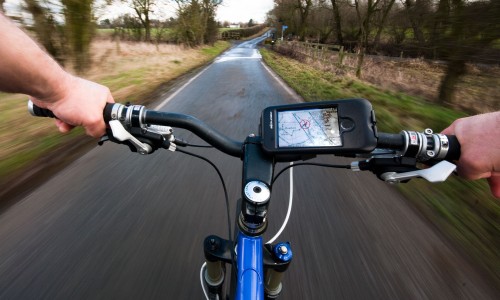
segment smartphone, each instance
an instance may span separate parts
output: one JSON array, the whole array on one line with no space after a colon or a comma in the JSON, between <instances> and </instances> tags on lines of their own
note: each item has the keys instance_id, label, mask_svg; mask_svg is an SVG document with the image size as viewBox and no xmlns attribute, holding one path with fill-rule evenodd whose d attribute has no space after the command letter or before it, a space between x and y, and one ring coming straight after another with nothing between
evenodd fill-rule
<instances>
[{"instance_id":1,"label":"smartphone","mask_svg":"<svg viewBox=\"0 0 500 300\"><path fill-rule=\"evenodd\" d=\"M263 110L261 118L260 131L262 139L262 146L265 152L273 154L353 154L370 152L377 146L377 134L375 114L370 102L364 99L344 99L340 100L295 104L269 107Z\"/></svg>"}]
</instances>

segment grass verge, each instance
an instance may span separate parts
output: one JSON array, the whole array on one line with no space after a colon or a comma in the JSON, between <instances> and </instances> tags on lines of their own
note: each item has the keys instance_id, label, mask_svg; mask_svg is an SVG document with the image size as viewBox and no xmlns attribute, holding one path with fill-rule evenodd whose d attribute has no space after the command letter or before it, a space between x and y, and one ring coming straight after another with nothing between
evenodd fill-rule
<instances>
[{"instance_id":1,"label":"grass verge","mask_svg":"<svg viewBox=\"0 0 500 300\"><path fill-rule=\"evenodd\" d=\"M500 284L500 207L499 202L492 197L485 181L465 181L455 177L442 184L431 184L422 180L414 180L406 184L399 185L400 190L413 202L426 217L491 275L496 282ZM336 75L331 72L323 71L265 49L261 50L264 61L298 93L307 101L315 101L345 98L365 98L370 100L376 112L379 130L385 132L398 132L402 129L421 130L429 128L439 131L445 128L454 120L465 115L464 113L448 109L429 102L421 98L383 89L355 79Z\"/></svg>"},{"instance_id":2,"label":"grass verge","mask_svg":"<svg viewBox=\"0 0 500 300\"><path fill-rule=\"evenodd\" d=\"M218 42L213 45L194 49L187 49L174 45L155 45L143 43L117 43L110 41L99 41L93 44L92 50L94 65L84 77L108 86L117 102L130 101L137 104L143 103L156 90L163 84L206 64L230 46L228 42ZM0 93L0 199L7 200L5 196L12 184L17 184L26 173L45 163L47 155L57 155L83 139L89 142L96 142L83 135L83 130L75 130L66 135L61 135L53 124L53 119L34 118L29 115L27 109L27 95L9 94Z\"/></svg>"}]
</instances>

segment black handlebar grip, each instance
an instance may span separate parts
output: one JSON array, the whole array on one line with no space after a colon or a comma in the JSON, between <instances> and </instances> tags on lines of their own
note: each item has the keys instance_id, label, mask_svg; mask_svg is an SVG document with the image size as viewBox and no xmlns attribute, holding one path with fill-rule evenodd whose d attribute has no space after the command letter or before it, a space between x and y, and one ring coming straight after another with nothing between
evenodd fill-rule
<instances>
[{"instance_id":1,"label":"black handlebar grip","mask_svg":"<svg viewBox=\"0 0 500 300\"><path fill-rule=\"evenodd\" d=\"M43 117L57 118L51 110L43 108L41 108L37 106L30 100L28 102L28 109L30 113L32 116ZM103 116L106 123L108 123L112 118L111 119L111 114L114 103L106 103L106 105L103 112Z\"/></svg>"},{"instance_id":2,"label":"black handlebar grip","mask_svg":"<svg viewBox=\"0 0 500 300\"><path fill-rule=\"evenodd\" d=\"M461 147L459 142L456 136L454 135L447 135L449 146L448 152L444 159L449 161L458 160L459 160L461 152Z\"/></svg>"},{"instance_id":3,"label":"black handlebar grip","mask_svg":"<svg viewBox=\"0 0 500 300\"><path fill-rule=\"evenodd\" d=\"M41 108L37 106L30 100L28 102L28 109L31 115L33 116L44 117L57 118L53 113L53 112L47 109Z\"/></svg>"},{"instance_id":4,"label":"black handlebar grip","mask_svg":"<svg viewBox=\"0 0 500 300\"><path fill-rule=\"evenodd\" d=\"M104 109L103 114L104 121L107 123L113 119L112 116L112 111L114 104L115 103L107 103Z\"/></svg>"},{"instance_id":5,"label":"black handlebar grip","mask_svg":"<svg viewBox=\"0 0 500 300\"><path fill-rule=\"evenodd\" d=\"M379 133L378 135L377 148L382 148L399 150L403 150L406 144L404 137L405 136L399 133L397 134L384 133L380 132Z\"/></svg>"}]
</instances>

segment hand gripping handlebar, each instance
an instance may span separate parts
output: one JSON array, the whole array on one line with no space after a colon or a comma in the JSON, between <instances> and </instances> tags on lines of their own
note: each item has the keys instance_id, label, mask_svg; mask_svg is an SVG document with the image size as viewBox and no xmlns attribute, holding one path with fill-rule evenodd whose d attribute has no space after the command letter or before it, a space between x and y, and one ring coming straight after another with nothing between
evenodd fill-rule
<instances>
[{"instance_id":1,"label":"hand gripping handlebar","mask_svg":"<svg viewBox=\"0 0 500 300\"><path fill-rule=\"evenodd\" d=\"M136 127L143 128L148 124L171 126L188 130L192 132L217 149L229 155L237 157L241 157L243 152L242 143L230 139L200 120L192 116L181 114L148 110L143 106L136 105L130 106L126 106L119 104L107 105L104 109L104 119L107 123L112 120L119 120L127 127Z\"/></svg>"},{"instance_id":2,"label":"hand gripping handlebar","mask_svg":"<svg viewBox=\"0 0 500 300\"><path fill-rule=\"evenodd\" d=\"M377 148L395 149L401 156L417 158L419 162L449 160L447 161L458 160L460 157L460 144L455 135L446 135L433 133L432 129L427 129L423 132L408 131L404 130L397 134L379 133L378 139Z\"/></svg>"},{"instance_id":3,"label":"hand gripping handlebar","mask_svg":"<svg viewBox=\"0 0 500 300\"><path fill-rule=\"evenodd\" d=\"M103 115L105 122L109 123L117 119L128 131L132 128L145 129L149 124L169 126L185 129L192 132L217 149L229 155L237 157L241 157L243 152L242 143L230 139L200 120L192 116L182 114L165 112L148 110L143 106L137 105L127 106L116 103L107 103L104 109ZM38 107L30 101L28 103L28 110L33 116L48 117L57 117L49 110ZM138 149L143 154L147 154L145 150Z\"/></svg>"},{"instance_id":4,"label":"hand gripping handlebar","mask_svg":"<svg viewBox=\"0 0 500 300\"><path fill-rule=\"evenodd\" d=\"M114 121L119 121L124 128L129 131L133 128L146 129L150 124L176 127L185 129L192 132L214 147L223 152L232 156L241 157L243 152L242 143L230 139L200 120L192 116L175 113L147 110L144 106L136 105L128 106L115 103L107 103L103 113L104 120L109 124ZM396 150L399 156L416 158L420 162L434 163L444 160L450 161L459 159L460 155L460 144L455 136L450 135L434 134L431 129L426 129L423 133L404 130L397 134L382 133L378 133L378 139L377 148ZM35 116L48 117L55 117L53 113L49 110L38 107L29 100L28 105L30 113ZM141 153L145 154L150 152L138 146L137 146ZM120 140L128 138L120 135ZM133 144L138 142L132 140Z\"/></svg>"}]
</instances>

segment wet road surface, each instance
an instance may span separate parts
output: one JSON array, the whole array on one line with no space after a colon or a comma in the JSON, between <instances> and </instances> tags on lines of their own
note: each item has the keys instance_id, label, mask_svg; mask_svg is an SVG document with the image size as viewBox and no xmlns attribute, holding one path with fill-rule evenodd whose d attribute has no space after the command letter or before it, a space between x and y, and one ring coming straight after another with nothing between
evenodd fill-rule
<instances>
[{"instance_id":1,"label":"wet road surface","mask_svg":"<svg viewBox=\"0 0 500 300\"><path fill-rule=\"evenodd\" d=\"M203 299L198 277L203 258L202 242L205 236L212 234L227 236L225 207L221 185L213 169L204 162L181 154L163 151L147 156L130 153L126 147L108 143L89 152L0 216L0 299ZM462 257L414 210L407 203L394 188L379 181L372 174L310 167L299 167L295 169L294 206L289 224L279 240L291 241L294 259L284 279L283 299L494 299L498 292L486 284L479 273ZM186 84L178 86L156 104L163 110L192 114L235 140L242 140L250 133L256 133L261 110L267 106L300 101L263 66L254 40L240 44L224 54ZM235 200L239 197L241 168L239 159L228 157L212 149L193 149L212 160L220 167L229 188L230 199ZM276 232L285 216L289 189L288 176L282 176L274 186L269 218L268 239ZM176 135L194 143L203 143L191 134L179 129ZM319 158L325 162L346 162L339 158ZM234 211L234 200L229 211Z\"/></svg>"}]
</instances>

